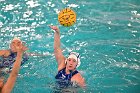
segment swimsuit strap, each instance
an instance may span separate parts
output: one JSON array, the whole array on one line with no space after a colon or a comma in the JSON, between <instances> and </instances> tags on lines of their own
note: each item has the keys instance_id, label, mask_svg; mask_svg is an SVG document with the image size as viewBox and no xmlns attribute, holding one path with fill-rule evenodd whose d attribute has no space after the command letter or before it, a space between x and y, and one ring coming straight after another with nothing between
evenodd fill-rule
<instances>
[{"instance_id":1,"label":"swimsuit strap","mask_svg":"<svg viewBox=\"0 0 140 93\"><path fill-rule=\"evenodd\" d=\"M73 76L78 73L80 73L76 70L70 74L72 74L72 76Z\"/></svg>"}]
</instances>

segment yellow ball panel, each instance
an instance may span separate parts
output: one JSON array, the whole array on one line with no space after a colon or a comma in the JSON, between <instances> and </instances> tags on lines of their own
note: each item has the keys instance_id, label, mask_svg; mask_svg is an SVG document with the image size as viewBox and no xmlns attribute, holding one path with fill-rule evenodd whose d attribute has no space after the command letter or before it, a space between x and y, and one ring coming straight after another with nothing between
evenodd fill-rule
<instances>
[{"instance_id":1,"label":"yellow ball panel","mask_svg":"<svg viewBox=\"0 0 140 93\"><path fill-rule=\"evenodd\" d=\"M58 15L58 20L61 25L68 27L73 25L76 21L76 13L72 10L70 8L66 8L66 9L61 10L59 14Z\"/></svg>"}]
</instances>

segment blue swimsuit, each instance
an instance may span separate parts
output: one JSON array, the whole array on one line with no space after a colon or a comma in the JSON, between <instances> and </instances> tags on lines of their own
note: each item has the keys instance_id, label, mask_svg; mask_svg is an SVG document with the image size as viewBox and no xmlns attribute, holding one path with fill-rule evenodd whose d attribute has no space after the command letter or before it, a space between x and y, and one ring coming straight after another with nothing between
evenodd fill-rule
<instances>
[{"instance_id":1,"label":"blue swimsuit","mask_svg":"<svg viewBox=\"0 0 140 93\"><path fill-rule=\"evenodd\" d=\"M10 55L7 57L1 57L0 60L0 68L9 68L11 70L13 66L13 62L14 63L16 59L17 53L13 52L10 50ZM21 65L22 65L29 59L26 53L24 53L22 59Z\"/></svg>"},{"instance_id":2,"label":"blue swimsuit","mask_svg":"<svg viewBox=\"0 0 140 93\"><path fill-rule=\"evenodd\" d=\"M55 79L57 79L57 83L60 88L64 88L65 86L65 88L69 86L72 86L71 78L76 74L79 72L76 70L75 71L70 73L71 74L66 74L65 70L67 68L65 68L61 70L60 70L56 76L55 75Z\"/></svg>"}]
</instances>

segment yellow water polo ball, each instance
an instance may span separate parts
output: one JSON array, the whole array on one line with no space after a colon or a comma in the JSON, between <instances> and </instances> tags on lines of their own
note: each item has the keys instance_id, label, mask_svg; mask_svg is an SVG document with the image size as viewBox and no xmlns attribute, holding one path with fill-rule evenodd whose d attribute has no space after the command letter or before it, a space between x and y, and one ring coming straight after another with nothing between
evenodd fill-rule
<instances>
[{"instance_id":1,"label":"yellow water polo ball","mask_svg":"<svg viewBox=\"0 0 140 93\"><path fill-rule=\"evenodd\" d=\"M58 20L61 25L68 27L73 25L76 21L76 13L72 10L70 8L66 8L62 10L61 10L58 15Z\"/></svg>"}]
</instances>

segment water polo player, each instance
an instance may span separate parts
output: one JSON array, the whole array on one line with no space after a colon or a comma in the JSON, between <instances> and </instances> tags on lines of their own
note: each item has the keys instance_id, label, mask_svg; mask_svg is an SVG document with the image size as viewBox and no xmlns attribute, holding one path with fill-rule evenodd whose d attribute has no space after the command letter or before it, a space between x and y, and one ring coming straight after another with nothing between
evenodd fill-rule
<instances>
[{"instance_id":1,"label":"water polo player","mask_svg":"<svg viewBox=\"0 0 140 93\"><path fill-rule=\"evenodd\" d=\"M17 46L21 44L25 47L21 40L19 38L15 37L11 42L10 47L10 49L6 50L0 50L0 69L2 72L6 72L6 73L11 71L12 67L13 67L13 63L15 62L17 54L17 51L15 46ZM28 57L26 53L23 53L23 55L21 65L25 63L28 59Z\"/></svg>"},{"instance_id":2,"label":"water polo player","mask_svg":"<svg viewBox=\"0 0 140 93\"><path fill-rule=\"evenodd\" d=\"M66 87L71 86L71 85L76 83L78 86L83 87L85 86L85 81L81 74L76 70L79 65L80 67L80 56L79 54L75 52L71 52L67 58L65 58L62 52L62 49L60 47L60 32L58 27L54 26L49 26L55 31L54 34L54 52L56 60L58 64L58 72L55 78L57 79L58 83L61 87Z\"/></svg>"}]
</instances>

